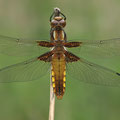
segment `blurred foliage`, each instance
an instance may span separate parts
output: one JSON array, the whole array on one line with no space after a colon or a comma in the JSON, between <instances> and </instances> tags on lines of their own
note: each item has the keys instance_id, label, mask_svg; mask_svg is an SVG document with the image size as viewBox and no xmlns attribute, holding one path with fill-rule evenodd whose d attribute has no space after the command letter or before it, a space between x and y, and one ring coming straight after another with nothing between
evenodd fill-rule
<instances>
[{"instance_id":1,"label":"blurred foliage","mask_svg":"<svg viewBox=\"0 0 120 120\"><path fill-rule=\"evenodd\" d=\"M120 37L120 6L120 1L118 0L70 0L34 0L0 0L0 34L13 37L24 38L45 39L49 39L49 31L50 27L49 22L49 18L52 12L54 7L59 7L64 14L65 14L67 18L67 22L66 31L68 39L87 39L91 40L100 39L106 39ZM120 116L120 88L101 86L91 85L85 84L73 79L68 76L67 79L67 83L66 92L62 100L56 100L55 117L56 120L115 120L119 120ZM49 74L39 80L30 82L16 83L12 83L0 84L0 120L44 120L48 119L49 107ZM14 64L27 59L27 57L23 57L25 58L10 56L0 55L0 66L1 68L9 65ZM120 72L120 64L116 57L110 60L94 61L96 62L110 68Z\"/></svg>"}]
</instances>

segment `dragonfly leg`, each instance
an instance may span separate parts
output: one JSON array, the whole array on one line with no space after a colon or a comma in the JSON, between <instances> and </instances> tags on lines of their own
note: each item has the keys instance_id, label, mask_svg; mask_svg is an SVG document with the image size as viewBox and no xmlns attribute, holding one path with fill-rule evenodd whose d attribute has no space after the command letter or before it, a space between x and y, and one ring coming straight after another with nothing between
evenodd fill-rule
<instances>
[{"instance_id":1,"label":"dragonfly leg","mask_svg":"<svg viewBox=\"0 0 120 120\"><path fill-rule=\"evenodd\" d=\"M54 35L53 37L54 28L51 28L50 31L50 38L51 42L54 42Z\"/></svg>"}]
</instances>

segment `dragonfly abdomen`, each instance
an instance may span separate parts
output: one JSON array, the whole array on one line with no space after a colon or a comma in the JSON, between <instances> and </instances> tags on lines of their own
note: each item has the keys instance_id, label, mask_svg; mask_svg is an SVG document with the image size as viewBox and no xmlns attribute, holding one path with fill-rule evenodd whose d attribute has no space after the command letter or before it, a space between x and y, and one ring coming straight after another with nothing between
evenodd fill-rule
<instances>
[{"instance_id":1,"label":"dragonfly abdomen","mask_svg":"<svg viewBox=\"0 0 120 120\"><path fill-rule=\"evenodd\" d=\"M51 68L52 78L53 90L56 95L58 99L62 99L63 96L65 91L66 83L66 68L64 55L61 55L60 59L57 59L59 58L55 55L53 55L52 60L52 70Z\"/></svg>"}]
</instances>

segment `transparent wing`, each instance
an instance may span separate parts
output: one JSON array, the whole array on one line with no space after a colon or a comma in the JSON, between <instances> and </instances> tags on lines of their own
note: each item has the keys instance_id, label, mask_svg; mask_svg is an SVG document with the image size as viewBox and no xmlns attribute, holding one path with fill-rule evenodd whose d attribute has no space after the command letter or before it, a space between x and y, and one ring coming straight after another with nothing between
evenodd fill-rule
<instances>
[{"instance_id":1,"label":"transparent wing","mask_svg":"<svg viewBox=\"0 0 120 120\"><path fill-rule=\"evenodd\" d=\"M41 54L49 50L50 49L46 49L48 48L38 46L36 41L40 41L39 40L35 40L31 39L32 40L28 39L21 39L9 37L0 35L0 53L6 54L8 55L19 56L23 55L21 56L36 56Z\"/></svg>"},{"instance_id":2,"label":"transparent wing","mask_svg":"<svg viewBox=\"0 0 120 120\"><path fill-rule=\"evenodd\" d=\"M82 82L92 83L102 85L118 86L120 86L120 73L118 73L114 71L104 67L98 65L87 61L86 60L81 58L80 61L76 62L68 63L67 66L67 71L68 75L69 75L74 79L78 80Z\"/></svg>"},{"instance_id":3,"label":"transparent wing","mask_svg":"<svg viewBox=\"0 0 120 120\"><path fill-rule=\"evenodd\" d=\"M120 56L120 51L119 53L120 49L120 38L114 38L116 39L101 40L95 41L91 41L83 40L85 41L79 40L73 40L75 41L82 42L80 46L81 47L71 48L67 50L74 52L72 53L74 53L79 56L81 56L85 58L87 57L98 58L103 58L116 56Z\"/></svg>"},{"instance_id":4,"label":"transparent wing","mask_svg":"<svg viewBox=\"0 0 120 120\"><path fill-rule=\"evenodd\" d=\"M32 59L25 61L21 63L16 64L6 67L2 69L0 69L0 82L19 82L28 81L40 79L41 77L47 73L48 70L49 72L50 64L50 63L38 60L39 59L36 58Z\"/></svg>"}]
</instances>

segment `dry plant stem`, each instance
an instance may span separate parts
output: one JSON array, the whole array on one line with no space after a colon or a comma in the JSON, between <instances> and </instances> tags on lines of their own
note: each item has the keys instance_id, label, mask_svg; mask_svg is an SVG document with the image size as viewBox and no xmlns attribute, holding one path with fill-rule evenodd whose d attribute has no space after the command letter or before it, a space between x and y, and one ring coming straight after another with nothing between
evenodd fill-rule
<instances>
[{"instance_id":1,"label":"dry plant stem","mask_svg":"<svg viewBox=\"0 0 120 120\"><path fill-rule=\"evenodd\" d=\"M53 91L52 80L51 79L51 75L50 78L50 99L49 112L49 120L54 120L55 110L55 95Z\"/></svg>"}]
</instances>

